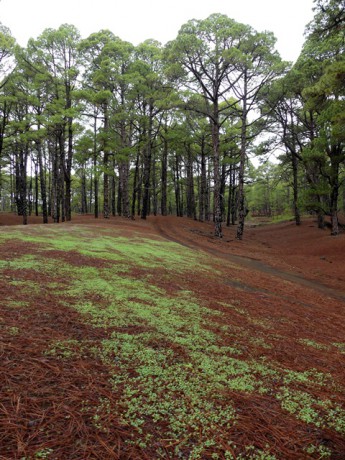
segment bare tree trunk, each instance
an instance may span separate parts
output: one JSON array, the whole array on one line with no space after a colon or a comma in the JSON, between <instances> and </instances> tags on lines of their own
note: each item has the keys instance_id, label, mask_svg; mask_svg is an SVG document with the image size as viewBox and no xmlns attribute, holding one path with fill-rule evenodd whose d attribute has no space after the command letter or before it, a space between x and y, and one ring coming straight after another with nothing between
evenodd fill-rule
<instances>
[{"instance_id":1,"label":"bare tree trunk","mask_svg":"<svg viewBox=\"0 0 345 460\"><path fill-rule=\"evenodd\" d=\"M331 191L330 203L331 223L331 235L336 237L339 233L338 208L339 186L339 162L332 157L339 152L332 152L330 156L331 156L331 175L330 179Z\"/></svg>"},{"instance_id":2,"label":"bare tree trunk","mask_svg":"<svg viewBox=\"0 0 345 460\"><path fill-rule=\"evenodd\" d=\"M244 225L246 213L245 207L244 186L244 177L246 157L247 131L247 101L246 97L247 93L247 84L246 71L244 77L244 87L243 92L244 96L243 99L242 116L241 137L240 160L239 172L238 181L239 181L238 188L238 212L239 220L237 230L236 239L242 240L244 231Z\"/></svg>"},{"instance_id":3,"label":"bare tree trunk","mask_svg":"<svg viewBox=\"0 0 345 460\"><path fill-rule=\"evenodd\" d=\"M53 146L51 146L52 166L52 172L51 195L51 214L54 223L59 223L60 219L60 182L61 178L60 169L60 158L57 139L56 139Z\"/></svg>"},{"instance_id":4,"label":"bare tree trunk","mask_svg":"<svg viewBox=\"0 0 345 460\"><path fill-rule=\"evenodd\" d=\"M115 170L115 166L113 161L113 167L114 173L111 177L111 192L110 190L111 198L111 213L114 218L116 214L116 185Z\"/></svg>"},{"instance_id":5,"label":"bare tree trunk","mask_svg":"<svg viewBox=\"0 0 345 460\"><path fill-rule=\"evenodd\" d=\"M130 171L129 164L129 160L127 159L123 166L123 178L122 189L123 209L123 214L125 217L129 217L130 213L129 207L130 205L129 192L129 169Z\"/></svg>"},{"instance_id":6,"label":"bare tree trunk","mask_svg":"<svg viewBox=\"0 0 345 460\"><path fill-rule=\"evenodd\" d=\"M293 202L295 221L295 222L298 227L301 223L301 220L299 208L298 203L298 159L296 155L292 154L292 159L293 181Z\"/></svg>"},{"instance_id":7,"label":"bare tree trunk","mask_svg":"<svg viewBox=\"0 0 345 460\"><path fill-rule=\"evenodd\" d=\"M138 146L134 173L133 184L132 203L131 216L133 220L135 217L136 201L138 192L139 172L139 165L140 153L140 149Z\"/></svg>"},{"instance_id":8,"label":"bare tree trunk","mask_svg":"<svg viewBox=\"0 0 345 460\"><path fill-rule=\"evenodd\" d=\"M72 128L73 120L69 116L67 124L68 128L68 148L67 152L66 165L64 165L65 187L65 215L66 221L71 221L71 205L72 193L71 189L72 181L72 169L73 147L73 126ZM71 102L69 102L68 108L72 107L71 106Z\"/></svg>"},{"instance_id":9,"label":"bare tree trunk","mask_svg":"<svg viewBox=\"0 0 345 460\"><path fill-rule=\"evenodd\" d=\"M215 236L222 238L222 215L221 208L220 185L220 165L219 142L219 134L218 113L218 109L217 104L215 104L214 113L214 118L212 124L212 134L213 156L213 163L214 173L213 177L214 181L214 214L215 232Z\"/></svg>"},{"instance_id":10,"label":"bare tree trunk","mask_svg":"<svg viewBox=\"0 0 345 460\"><path fill-rule=\"evenodd\" d=\"M229 178L228 194L227 213L227 220L226 224L229 228L231 221L233 197L234 192L233 181L233 165L230 165Z\"/></svg>"},{"instance_id":11,"label":"bare tree trunk","mask_svg":"<svg viewBox=\"0 0 345 460\"><path fill-rule=\"evenodd\" d=\"M93 159L94 181L94 217L97 218L99 217L99 183L97 161L98 156L97 151L97 115L95 111L94 115L93 136Z\"/></svg>"},{"instance_id":12,"label":"bare tree trunk","mask_svg":"<svg viewBox=\"0 0 345 460\"><path fill-rule=\"evenodd\" d=\"M194 186L193 163L193 158L190 144L187 146L187 165L186 169L187 175L187 217L196 219L196 212L195 199Z\"/></svg>"},{"instance_id":13,"label":"bare tree trunk","mask_svg":"<svg viewBox=\"0 0 345 460\"><path fill-rule=\"evenodd\" d=\"M153 212L154 216L156 216L158 212L158 202L157 197L158 193L157 188L156 167L156 160L155 149L154 148L153 152L152 171L152 187L153 207Z\"/></svg>"},{"instance_id":14,"label":"bare tree trunk","mask_svg":"<svg viewBox=\"0 0 345 460\"><path fill-rule=\"evenodd\" d=\"M39 177L38 166L37 162L34 163L35 169L35 209L35 216L38 217L39 213L39 205L38 207L39 199Z\"/></svg>"},{"instance_id":15,"label":"bare tree trunk","mask_svg":"<svg viewBox=\"0 0 345 460\"><path fill-rule=\"evenodd\" d=\"M147 136L147 141L146 146L144 152L144 160L143 183L144 188L143 193L143 202L141 212L141 218L145 220L149 212L150 200L150 183L151 173L152 151L152 139L153 121L153 117L152 113L154 108L150 106L149 111L149 118L148 123L149 121Z\"/></svg>"},{"instance_id":16,"label":"bare tree trunk","mask_svg":"<svg viewBox=\"0 0 345 460\"><path fill-rule=\"evenodd\" d=\"M175 194L176 212L177 217L182 217L183 215L181 200L180 184L179 167L180 157L176 153L175 158L175 167L173 175L174 185Z\"/></svg>"},{"instance_id":17,"label":"bare tree trunk","mask_svg":"<svg viewBox=\"0 0 345 460\"><path fill-rule=\"evenodd\" d=\"M167 137L164 137L164 141L163 148L161 164L161 214L164 216L168 215L167 214L167 170L168 148L168 142L166 138Z\"/></svg>"},{"instance_id":18,"label":"bare tree trunk","mask_svg":"<svg viewBox=\"0 0 345 460\"><path fill-rule=\"evenodd\" d=\"M142 193L143 172L143 166L142 161L138 169L139 176L138 183L137 192L138 190L137 197L137 215L140 216L141 214Z\"/></svg>"},{"instance_id":19,"label":"bare tree trunk","mask_svg":"<svg viewBox=\"0 0 345 460\"><path fill-rule=\"evenodd\" d=\"M26 149L19 147L17 155L19 156L18 161L17 159L18 165L16 169L17 175L17 203L18 215L22 216L22 222L24 226L28 223L27 216L27 173L26 171L27 167L27 163L28 153Z\"/></svg>"},{"instance_id":20,"label":"bare tree trunk","mask_svg":"<svg viewBox=\"0 0 345 460\"><path fill-rule=\"evenodd\" d=\"M199 220L204 221L206 220L207 194L207 174L206 161L205 144L205 140L203 136L201 144L201 169L200 176L201 174L200 182L199 205Z\"/></svg>"},{"instance_id":21,"label":"bare tree trunk","mask_svg":"<svg viewBox=\"0 0 345 460\"><path fill-rule=\"evenodd\" d=\"M110 211L109 206L109 177L108 173L109 163L109 151L108 142L109 142L107 137L109 133L108 134L109 127L108 110L107 104L104 105L104 130L106 138L104 142L103 163L104 172L103 185L103 217L108 220Z\"/></svg>"},{"instance_id":22,"label":"bare tree trunk","mask_svg":"<svg viewBox=\"0 0 345 460\"><path fill-rule=\"evenodd\" d=\"M65 188L64 186L66 177L65 164L65 139L64 132L65 126L59 126L57 138L58 154L58 168L57 175L58 173L57 196L57 207L58 205L57 214L57 222L59 222L61 216L61 220L63 223L66 219L65 210L66 209L65 204L66 195L65 194Z\"/></svg>"},{"instance_id":23,"label":"bare tree trunk","mask_svg":"<svg viewBox=\"0 0 345 460\"><path fill-rule=\"evenodd\" d=\"M225 199L226 179L226 175L227 177L226 170L226 166L227 165L223 164L221 170L220 192L220 206L221 210L222 220L223 222L225 215Z\"/></svg>"},{"instance_id":24,"label":"bare tree trunk","mask_svg":"<svg viewBox=\"0 0 345 460\"><path fill-rule=\"evenodd\" d=\"M88 210L87 199L86 182L85 165L83 165L82 168L81 187L81 213L83 214L87 214Z\"/></svg>"}]
</instances>

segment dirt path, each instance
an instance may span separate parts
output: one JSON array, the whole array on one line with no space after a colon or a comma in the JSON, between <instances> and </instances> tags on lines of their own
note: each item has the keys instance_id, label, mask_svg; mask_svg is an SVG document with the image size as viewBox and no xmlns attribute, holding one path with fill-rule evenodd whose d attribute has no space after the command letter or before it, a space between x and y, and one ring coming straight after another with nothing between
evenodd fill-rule
<instances>
[{"instance_id":1,"label":"dirt path","mask_svg":"<svg viewBox=\"0 0 345 460\"><path fill-rule=\"evenodd\" d=\"M258 272L300 285L319 292L327 296L332 297L341 301L345 301L345 290L335 289L323 284L322 280L315 281L307 278L301 274L294 273L271 265L267 262L265 262L249 255L240 255L231 253L232 247L236 243L233 241L216 241L214 237L208 233L199 230L195 228L190 229L186 228L183 230L170 222L159 217L152 219L152 224L157 233L166 239L196 250L200 250L210 254L215 257L243 267L253 272ZM261 292L268 292L267 289Z\"/></svg>"}]
</instances>

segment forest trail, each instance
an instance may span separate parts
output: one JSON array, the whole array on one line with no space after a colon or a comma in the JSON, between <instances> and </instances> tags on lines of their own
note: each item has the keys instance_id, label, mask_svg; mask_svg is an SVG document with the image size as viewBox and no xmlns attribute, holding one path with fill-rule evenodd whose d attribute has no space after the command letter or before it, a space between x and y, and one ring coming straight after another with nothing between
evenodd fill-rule
<instances>
[{"instance_id":1,"label":"forest trail","mask_svg":"<svg viewBox=\"0 0 345 460\"><path fill-rule=\"evenodd\" d=\"M152 218L152 224L154 228L160 236L168 240L182 245L194 250L203 251L213 256L230 262L253 272L259 272L271 276L315 290L327 296L332 297L341 301L345 301L345 282L344 289L332 288L324 284L320 279L317 280L309 279L305 275L297 273L302 269L291 266L285 269L272 266L269 262L259 259L257 255L252 256L251 251L252 241L248 249L243 255L232 253L240 246L246 246L246 235L243 242L226 239L218 239L208 232L202 231L195 226L177 225L168 218L159 217ZM320 256L321 260L325 260L325 256ZM274 260L276 265L278 260Z\"/></svg>"}]
</instances>

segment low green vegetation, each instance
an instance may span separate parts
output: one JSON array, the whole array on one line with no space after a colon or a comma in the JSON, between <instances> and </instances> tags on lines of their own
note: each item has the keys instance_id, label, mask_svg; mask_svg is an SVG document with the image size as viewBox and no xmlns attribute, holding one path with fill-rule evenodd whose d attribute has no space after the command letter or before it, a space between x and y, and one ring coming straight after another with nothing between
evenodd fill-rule
<instances>
[{"instance_id":1,"label":"low green vegetation","mask_svg":"<svg viewBox=\"0 0 345 460\"><path fill-rule=\"evenodd\" d=\"M10 232L0 229L0 240L3 245L12 237L38 246L32 254L13 255L12 260L0 263L0 270L6 270L10 285L16 284L16 290L38 293L39 275L46 279L49 275L49 289L56 302L77 310L85 323L104 330L104 339L91 344L86 337L80 341L69 339L48 343L44 355L64 360L73 359L86 348L110 368L111 384L118 397L117 408L123 424L132 427L132 438L125 442L141 447L156 446L157 457L165 455L161 440L171 453L171 458L201 459L206 452L212 452L212 458L274 460L270 445L262 451L250 445L235 456L236 448L227 435L238 423L240 409L231 400L231 392L270 397L281 406L282 411L313 427L326 428L345 435L345 411L330 399L323 399L318 396L320 388L332 388L336 391L343 391L333 381L331 374L325 374L313 368L297 371L287 368L264 355L271 351L270 320L252 317L249 310L238 304L221 304L244 318L243 327L228 323L220 325L221 336L228 338L226 343L209 327L216 321L222 322L222 313L207 306L207 300L198 298L198 293L189 290L185 281L191 270L210 279L214 276L204 257L178 245L158 240L143 239L137 236L130 240L115 231L113 235L99 229L95 232L91 227L68 226L50 227L38 226ZM83 265L76 266L59 257L59 252L46 257L51 250L60 251L73 251L91 260L100 259L109 262L104 266ZM110 410L111 405L103 398L95 409L92 422L97 429L103 431L101 412ZM15 279L24 270L37 271L37 279L33 285ZM326 459L329 451L310 444L305 451ZM299 343L323 352L329 347L302 338ZM253 359L247 348L262 349L262 355ZM245 326L247 322L257 326L257 332L249 333ZM344 351L344 343L333 343L333 348ZM13 327L8 333L15 335L21 332ZM61 298L61 284L57 280L63 280L63 295ZM34 458L46 458L39 453ZM276 341L285 338L275 336Z\"/></svg>"}]
</instances>

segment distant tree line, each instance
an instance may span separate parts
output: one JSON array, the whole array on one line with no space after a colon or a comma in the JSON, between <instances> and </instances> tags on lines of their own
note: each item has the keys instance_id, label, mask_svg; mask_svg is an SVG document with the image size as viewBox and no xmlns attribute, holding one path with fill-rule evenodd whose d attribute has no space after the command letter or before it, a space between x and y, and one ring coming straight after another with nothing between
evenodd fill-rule
<instances>
[{"instance_id":1,"label":"distant tree line","mask_svg":"<svg viewBox=\"0 0 345 460\"><path fill-rule=\"evenodd\" d=\"M20 47L4 25L0 30L0 210L13 210L23 217L24 225L30 214L41 215L45 224L49 217L56 223L71 220L72 212L93 213L96 218L114 215L145 218L151 214L175 214L201 220L214 220L216 236L222 236L222 224L237 225L237 238L242 239L246 214L268 212L267 199L260 200L268 190L263 185L264 165L256 173L248 159L251 154L263 159L273 152L279 152L279 164L269 168L274 177L270 182L271 188L284 181L283 209L292 208L298 225L301 213L306 210L317 214L320 227L324 225L324 215L331 215L332 234L338 234L338 213L344 191L344 167L345 109L344 8L335 0L315 0L315 18L308 26L305 44L298 60L293 66L282 61L275 48L275 37L269 32L260 33L221 14L214 14L204 20L191 20L181 27L176 39L163 46L158 41L148 40L137 46L122 40L108 30L101 30L83 40L75 26L64 24L56 30L47 29L36 39L30 39L26 48Z\"/></svg>"}]
</instances>

